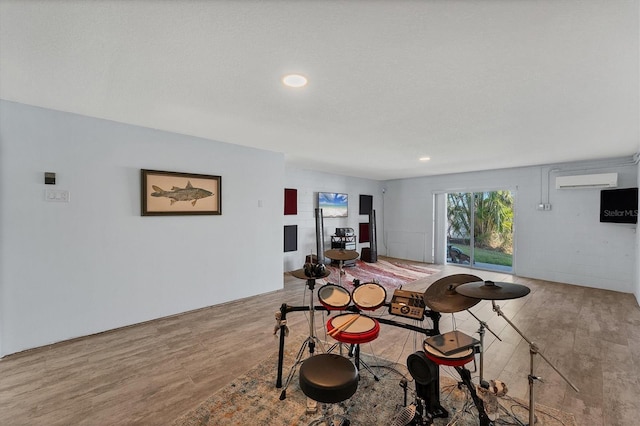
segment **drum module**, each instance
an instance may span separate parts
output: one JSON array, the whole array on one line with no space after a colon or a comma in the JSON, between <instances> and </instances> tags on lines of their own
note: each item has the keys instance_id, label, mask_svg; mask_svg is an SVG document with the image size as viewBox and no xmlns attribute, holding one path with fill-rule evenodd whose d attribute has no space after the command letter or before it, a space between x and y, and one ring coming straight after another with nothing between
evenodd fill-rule
<instances>
[{"instance_id":1,"label":"drum module","mask_svg":"<svg viewBox=\"0 0 640 426\"><path fill-rule=\"evenodd\" d=\"M422 320L424 317L425 305L423 293L419 292L405 290L399 289L395 289L389 308L389 314L415 319Z\"/></svg>"}]
</instances>

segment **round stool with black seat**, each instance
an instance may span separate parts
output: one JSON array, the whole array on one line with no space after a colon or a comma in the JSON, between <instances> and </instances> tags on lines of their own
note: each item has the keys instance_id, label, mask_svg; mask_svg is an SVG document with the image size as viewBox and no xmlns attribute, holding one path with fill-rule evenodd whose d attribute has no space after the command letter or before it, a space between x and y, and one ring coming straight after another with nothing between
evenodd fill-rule
<instances>
[{"instance_id":1,"label":"round stool with black seat","mask_svg":"<svg viewBox=\"0 0 640 426\"><path fill-rule=\"evenodd\" d=\"M322 424L333 425L333 419L343 420L341 424L346 426L350 423L345 415L330 413L328 404L340 403L350 398L357 390L359 376L357 368L348 358L337 354L329 354L325 353L312 356L305 360L302 364L299 371L299 380L300 388L306 396L316 401L323 403L323 414L321 418L313 421L310 425L318 425Z\"/></svg>"}]
</instances>

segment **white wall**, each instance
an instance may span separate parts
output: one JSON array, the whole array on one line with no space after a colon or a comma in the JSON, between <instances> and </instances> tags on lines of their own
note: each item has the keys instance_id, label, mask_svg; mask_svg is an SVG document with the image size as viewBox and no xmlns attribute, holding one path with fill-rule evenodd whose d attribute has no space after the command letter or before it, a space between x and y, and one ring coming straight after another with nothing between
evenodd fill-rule
<instances>
[{"instance_id":1,"label":"white wall","mask_svg":"<svg viewBox=\"0 0 640 426\"><path fill-rule=\"evenodd\" d=\"M633 293L635 268L637 263L635 226L599 223L600 189L555 190L555 177L559 175L619 172L619 187L637 186L638 170L629 158L592 162L512 169L398 180L386 182L385 212L387 248L390 255L416 260L433 261L431 252L433 211L433 193L441 192L510 189L515 191L515 243L514 266L516 275ZM535 208L542 201L552 204L552 211L540 211Z\"/></svg>"},{"instance_id":2,"label":"white wall","mask_svg":"<svg viewBox=\"0 0 640 426\"><path fill-rule=\"evenodd\" d=\"M636 228L636 257L635 262L636 266L635 270L634 293L639 305L640 305L640 232L639 233ZM638 177L636 185L640 188L640 162L637 166L637 171Z\"/></svg>"},{"instance_id":3,"label":"white wall","mask_svg":"<svg viewBox=\"0 0 640 426\"><path fill-rule=\"evenodd\" d=\"M282 217L284 174L284 156L279 154L2 101L0 105L0 307L1 311L0 354L5 354L274 290L282 287ZM218 175L222 176L222 216L140 217L140 172L141 168ZM70 190L71 203L44 202L44 171L57 172L57 183L54 188Z\"/></svg>"},{"instance_id":4,"label":"white wall","mask_svg":"<svg viewBox=\"0 0 640 426\"><path fill-rule=\"evenodd\" d=\"M516 190L516 271L519 275L635 293L640 301L640 258L636 250L640 240L633 226L598 223L599 190L555 191L552 178L588 166L589 173L618 171L621 187L640 185L638 165L622 165L621 160L492 171L381 182L285 167L283 155L7 102L0 100L0 355L278 289L282 286L282 271L301 268L306 254L316 251L314 211L317 191L346 192L349 196L349 218L324 218L326 247L336 227L357 227L368 218L358 214L359 194L373 195L378 225L378 254L432 262L433 192L509 188ZM142 168L222 175L222 216L140 217L140 172ZM57 188L71 191L71 203L44 202L43 172L57 172ZM283 225L298 224L298 251L283 254ZM298 189L298 215L282 216L284 187ZM547 197L548 186L551 212L539 212L534 206ZM249 259L255 267L245 268Z\"/></svg>"},{"instance_id":5,"label":"white wall","mask_svg":"<svg viewBox=\"0 0 640 426\"><path fill-rule=\"evenodd\" d=\"M359 215L359 195L373 195L373 207L376 211L376 218L378 237L377 241L378 253L384 253L384 247L381 237L384 227L384 220L382 200L381 183L377 181L323 173L287 166L285 173L285 187L297 189L298 203L297 215L284 215L284 225L298 225L298 251L285 253L284 260L284 270L289 271L301 268L304 264L305 257L311 253L316 254L316 240L315 209L317 205L317 192L336 192L348 194L348 218L324 218L324 230L325 250L330 249L330 236L335 234L335 227L351 227L358 235L360 222L368 222L368 215ZM357 243L357 251L361 252L361 247L369 247L369 243Z\"/></svg>"}]
</instances>

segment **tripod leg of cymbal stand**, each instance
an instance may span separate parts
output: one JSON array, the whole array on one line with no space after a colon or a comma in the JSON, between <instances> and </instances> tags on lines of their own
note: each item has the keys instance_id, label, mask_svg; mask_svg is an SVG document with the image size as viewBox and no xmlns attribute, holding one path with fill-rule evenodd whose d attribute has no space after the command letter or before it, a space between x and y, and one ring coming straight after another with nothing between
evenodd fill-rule
<instances>
[{"instance_id":1,"label":"tripod leg of cymbal stand","mask_svg":"<svg viewBox=\"0 0 640 426\"><path fill-rule=\"evenodd\" d=\"M530 392L529 415L529 425L535 425L535 397L534 393L535 391L534 380L541 380L541 377L534 376L534 356L537 351L537 347L532 343L530 346L530 373L528 376L528 380Z\"/></svg>"},{"instance_id":2,"label":"tripod leg of cymbal stand","mask_svg":"<svg viewBox=\"0 0 640 426\"><path fill-rule=\"evenodd\" d=\"M294 374L297 367L301 362L303 354L306 348L309 343L309 337L303 343L300 348L297 355L293 365L290 370L279 398L280 400L284 400L286 397L286 391Z\"/></svg>"},{"instance_id":3,"label":"tripod leg of cymbal stand","mask_svg":"<svg viewBox=\"0 0 640 426\"><path fill-rule=\"evenodd\" d=\"M316 342L320 343L319 339L315 336L314 303L313 291L315 286L315 279L307 279L307 285L310 292L309 313L309 335L302 344L299 350L294 363L289 372L287 379L280 396L280 400L284 400L286 397L286 390L294 374L297 367L302 361L302 357L306 348L308 347L310 355L313 355Z\"/></svg>"},{"instance_id":4,"label":"tripod leg of cymbal stand","mask_svg":"<svg viewBox=\"0 0 640 426\"><path fill-rule=\"evenodd\" d=\"M485 352L484 339L485 329L495 336L498 340L502 341L502 339L491 330L487 324L487 323L481 320L467 308L467 312L473 316L480 324L478 332L480 339L480 364L479 375L480 373L479 381L480 385L485 389L489 387L489 383L484 380L484 350Z\"/></svg>"},{"instance_id":5,"label":"tripod leg of cymbal stand","mask_svg":"<svg viewBox=\"0 0 640 426\"><path fill-rule=\"evenodd\" d=\"M471 372L464 367L458 367L453 367L457 370L461 377L462 381L467 387L476 407L478 411L479 416L480 426L490 426L494 424L489 418L485 410L483 402L477 394L474 386L471 380Z\"/></svg>"},{"instance_id":6,"label":"tripod leg of cymbal stand","mask_svg":"<svg viewBox=\"0 0 640 426\"><path fill-rule=\"evenodd\" d=\"M535 404L534 381L542 379L534 374L534 367L535 355L538 354L542 359L546 361L548 365L554 369L563 379L568 384L577 392L579 392L578 388L557 369L543 354L539 352L537 345L528 339L504 314L498 305L497 306L494 299L492 302L493 310L507 322L529 345L530 351L530 372L528 376L529 388L529 426L534 426L535 422Z\"/></svg>"},{"instance_id":7,"label":"tripod leg of cymbal stand","mask_svg":"<svg viewBox=\"0 0 640 426\"><path fill-rule=\"evenodd\" d=\"M324 351L321 341L315 335L315 318L314 295L313 291L315 284L315 279L311 279L307 281L310 292L309 313L310 311L309 320L309 351L311 355L313 355L316 343L318 343L321 351Z\"/></svg>"},{"instance_id":8,"label":"tripod leg of cymbal stand","mask_svg":"<svg viewBox=\"0 0 640 426\"><path fill-rule=\"evenodd\" d=\"M485 335L484 327L481 323L478 331L480 339L480 358L479 379L479 383L481 387L488 388L489 384L484 379L484 333Z\"/></svg>"}]
</instances>

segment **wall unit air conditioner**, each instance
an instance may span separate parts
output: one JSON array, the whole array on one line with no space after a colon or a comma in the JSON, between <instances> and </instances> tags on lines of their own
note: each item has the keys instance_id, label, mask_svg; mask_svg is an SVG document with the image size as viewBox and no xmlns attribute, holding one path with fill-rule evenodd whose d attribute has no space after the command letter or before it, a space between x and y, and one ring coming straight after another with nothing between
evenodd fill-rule
<instances>
[{"instance_id":1,"label":"wall unit air conditioner","mask_svg":"<svg viewBox=\"0 0 640 426\"><path fill-rule=\"evenodd\" d=\"M594 188L612 188L617 187L618 173L605 173L603 174L575 175L571 176L562 176L556 177L556 189L571 189Z\"/></svg>"}]
</instances>

